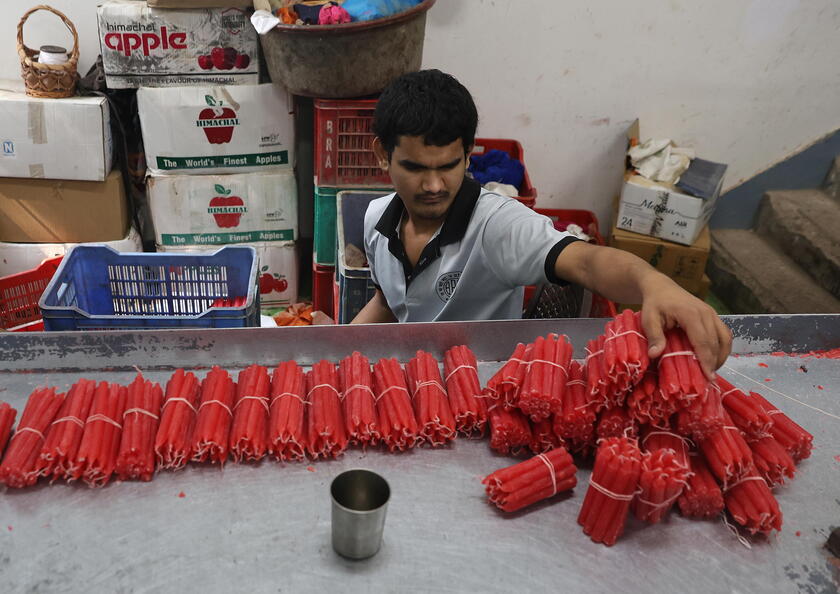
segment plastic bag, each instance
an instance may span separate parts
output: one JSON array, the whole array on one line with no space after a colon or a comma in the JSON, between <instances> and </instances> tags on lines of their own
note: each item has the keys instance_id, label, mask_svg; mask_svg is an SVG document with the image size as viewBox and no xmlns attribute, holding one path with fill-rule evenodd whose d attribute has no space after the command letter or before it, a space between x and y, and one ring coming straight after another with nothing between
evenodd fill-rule
<instances>
[{"instance_id":1,"label":"plastic bag","mask_svg":"<svg viewBox=\"0 0 840 594\"><path fill-rule=\"evenodd\" d=\"M345 0L341 6L349 13L353 21L365 21L384 18L409 9L419 4L422 0Z\"/></svg>"}]
</instances>

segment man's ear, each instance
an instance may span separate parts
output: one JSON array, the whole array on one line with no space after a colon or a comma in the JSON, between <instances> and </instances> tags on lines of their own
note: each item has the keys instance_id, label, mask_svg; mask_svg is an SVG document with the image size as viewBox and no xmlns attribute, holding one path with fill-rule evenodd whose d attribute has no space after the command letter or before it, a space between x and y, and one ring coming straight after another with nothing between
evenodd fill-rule
<instances>
[{"instance_id":1,"label":"man's ear","mask_svg":"<svg viewBox=\"0 0 840 594\"><path fill-rule=\"evenodd\" d=\"M474 149L475 144L472 144L466 149L465 154L465 164L467 169L469 169L470 163L470 156L472 153Z\"/></svg>"},{"instance_id":2,"label":"man's ear","mask_svg":"<svg viewBox=\"0 0 840 594\"><path fill-rule=\"evenodd\" d=\"M389 156L382 143L379 137L375 137L372 144L372 148L377 160L378 164L382 170L387 172L389 168Z\"/></svg>"}]
</instances>

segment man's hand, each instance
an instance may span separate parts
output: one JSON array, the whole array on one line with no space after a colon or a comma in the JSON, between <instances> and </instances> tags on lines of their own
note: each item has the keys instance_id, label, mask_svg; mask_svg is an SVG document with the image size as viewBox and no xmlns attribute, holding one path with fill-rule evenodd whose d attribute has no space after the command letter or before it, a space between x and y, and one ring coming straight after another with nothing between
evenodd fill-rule
<instances>
[{"instance_id":1,"label":"man's hand","mask_svg":"<svg viewBox=\"0 0 840 594\"><path fill-rule=\"evenodd\" d=\"M732 335L711 307L688 293L669 278L654 269L647 263L630 253L612 248L591 245L584 242L574 242L561 251L555 263L555 275L582 285L613 301L623 303L642 303L642 324L650 345L649 357L658 357L665 348L664 331L678 325L684 329L697 355L704 373L712 380L714 371L724 363L731 350Z\"/></svg>"},{"instance_id":2,"label":"man's hand","mask_svg":"<svg viewBox=\"0 0 840 594\"><path fill-rule=\"evenodd\" d=\"M732 340L731 332L710 306L688 293L666 277L660 275L647 279L643 290L642 313L642 325L649 342L649 354L651 358L658 357L663 351L666 345L664 330L679 326L685 331L696 353L703 371L709 380L714 379L714 371L724 363L731 352Z\"/></svg>"}]
</instances>

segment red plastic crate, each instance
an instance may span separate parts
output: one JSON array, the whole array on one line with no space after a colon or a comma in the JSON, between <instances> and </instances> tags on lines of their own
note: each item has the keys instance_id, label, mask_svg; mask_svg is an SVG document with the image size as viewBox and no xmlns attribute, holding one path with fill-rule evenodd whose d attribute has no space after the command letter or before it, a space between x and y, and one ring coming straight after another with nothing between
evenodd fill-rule
<instances>
[{"instance_id":1,"label":"red plastic crate","mask_svg":"<svg viewBox=\"0 0 840 594\"><path fill-rule=\"evenodd\" d=\"M390 175L379 167L372 149L373 135L372 126L377 99L334 100L314 99L315 130L314 135L314 173L316 186L367 187L391 186ZM476 138L474 154L479 155L494 149L506 151L511 157L524 163L522 146L518 141L505 139ZM526 168L518 199L533 209L538 193L532 184Z\"/></svg>"},{"instance_id":2,"label":"red plastic crate","mask_svg":"<svg viewBox=\"0 0 840 594\"><path fill-rule=\"evenodd\" d=\"M592 212L587 210L569 209L546 209L538 208L534 211L548 217L555 223L555 227L558 223L573 223L579 225L589 236L594 238L597 245L605 245L605 242L599 231L599 224L596 215Z\"/></svg>"},{"instance_id":3,"label":"red plastic crate","mask_svg":"<svg viewBox=\"0 0 840 594\"><path fill-rule=\"evenodd\" d=\"M372 149L373 133L371 128L377 99L349 100L333 100L315 99L314 104L314 118L315 122L314 141L315 158L314 162L315 186L391 186L390 175L379 167Z\"/></svg>"},{"instance_id":4,"label":"red plastic crate","mask_svg":"<svg viewBox=\"0 0 840 594\"><path fill-rule=\"evenodd\" d=\"M577 209L544 209L538 208L534 211L548 217L556 224L561 223L573 223L578 225L593 239L595 244L603 246L605 242L599 231L599 224L596 216L592 211ZM593 293L590 317L615 317L617 310L614 303L597 294ZM530 286L525 288L525 296L524 303L528 305L537 287Z\"/></svg>"},{"instance_id":5,"label":"red plastic crate","mask_svg":"<svg viewBox=\"0 0 840 594\"><path fill-rule=\"evenodd\" d=\"M313 287L312 292L313 306L313 310L320 311L335 319L334 301L333 292L333 284L335 280L335 267L313 263Z\"/></svg>"},{"instance_id":6,"label":"red plastic crate","mask_svg":"<svg viewBox=\"0 0 840 594\"><path fill-rule=\"evenodd\" d=\"M518 160L523 164L524 170L524 176L523 181L519 189L519 195L515 198L530 208L534 208L537 197L537 189L532 185L524 159L524 152L520 143L516 140L504 139L476 138L472 155L481 155L492 150L500 150L505 152L511 157Z\"/></svg>"},{"instance_id":7,"label":"red plastic crate","mask_svg":"<svg viewBox=\"0 0 840 594\"><path fill-rule=\"evenodd\" d=\"M0 327L17 331L30 331L43 330L42 315L38 303L44 290L52 278L63 258L59 257L44 260L37 268L12 275L0 278Z\"/></svg>"}]
</instances>

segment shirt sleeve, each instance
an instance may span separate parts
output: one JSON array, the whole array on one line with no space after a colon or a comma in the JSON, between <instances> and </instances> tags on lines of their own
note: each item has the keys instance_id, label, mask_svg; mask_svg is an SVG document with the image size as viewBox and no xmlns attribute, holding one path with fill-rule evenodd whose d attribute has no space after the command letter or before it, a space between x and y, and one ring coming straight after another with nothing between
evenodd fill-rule
<instances>
[{"instance_id":1,"label":"shirt sleeve","mask_svg":"<svg viewBox=\"0 0 840 594\"><path fill-rule=\"evenodd\" d=\"M515 200L510 200L505 202L488 216L482 238L482 248L489 266L500 280L511 286L521 286L538 284L549 282L561 284L565 282L554 274L554 263L561 252L567 245L579 239L569 233L557 231L550 219L533 211Z\"/></svg>"}]
</instances>

